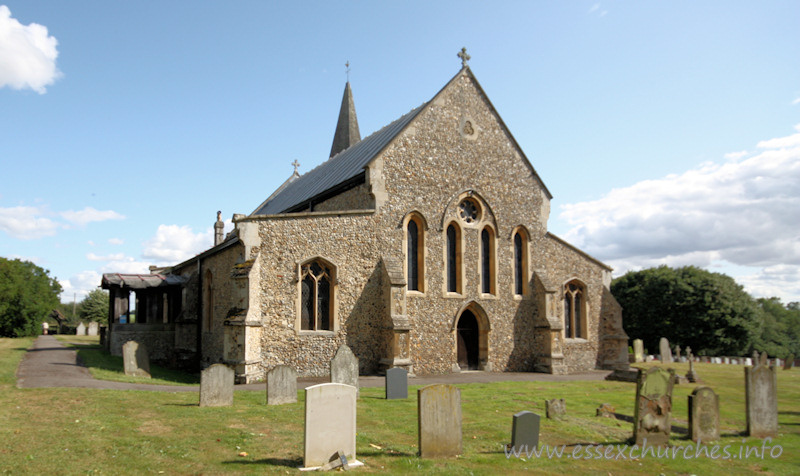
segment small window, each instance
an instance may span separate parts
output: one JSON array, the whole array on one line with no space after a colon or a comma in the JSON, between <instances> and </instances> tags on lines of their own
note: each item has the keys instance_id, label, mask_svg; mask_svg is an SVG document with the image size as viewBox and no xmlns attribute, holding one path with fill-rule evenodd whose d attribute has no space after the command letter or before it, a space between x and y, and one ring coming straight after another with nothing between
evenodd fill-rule
<instances>
[{"instance_id":1,"label":"small window","mask_svg":"<svg viewBox=\"0 0 800 476\"><path fill-rule=\"evenodd\" d=\"M460 229L456 224L452 223L447 227L446 234L446 291L452 293L461 293L461 242Z\"/></svg>"},{"instance_id":2,"label":"small window","mask_svg":"<svg viewBox=\"0 0 800 476\"><path fill-rule=\"evenodd\" d=\"M406 256L407 260L406 267L407 290L424 292L424 239L422 221L418 216L412 216L408 221L406 225Z\"/></svg>"},{"instance_id":3,"label":"small window","mask_svg":"<svg viewBox=\"0 0 800 476\"><path fill-rule=\"evenodd\" d=\"M315 260L301 266L301 330L332 330L332 274L331 268L319 260Z\"/></svg>"},{"instance_id":4,"label":"small window","mask_svg":"<svg viewBox=\"0 0 800 476\"><path fill-rule=\"evenodd\" d=\"M564 298L564 322L565 336L568 338L586 338L586 320L585 297L585 290L582 284L576 281L571 281L565 285Z\"/></svg>"},{"instance_id":5,"label":"small window","mask_svg":"<svg viewBox=\"0 0 800 476\"><path fill-rule=\"evenodd\" d=\"M485 226L481 232L481 251L480 255L481 267L481 292L484 294L494 294L494 265L495 261L494 252L494 233L492 229Z\"/></svg>"},{"instance_id":6,"label":"small window","mask_svg":"<svg viewBox=\"0 0 800 476\"><path fill-rule=\"evenodd\" d=\"M528 275L528 250L527 246L528 242L527 235L523 227L514 233L513 240L514 295L521 296L526 294Z\"/></svg>"}]
</instances>

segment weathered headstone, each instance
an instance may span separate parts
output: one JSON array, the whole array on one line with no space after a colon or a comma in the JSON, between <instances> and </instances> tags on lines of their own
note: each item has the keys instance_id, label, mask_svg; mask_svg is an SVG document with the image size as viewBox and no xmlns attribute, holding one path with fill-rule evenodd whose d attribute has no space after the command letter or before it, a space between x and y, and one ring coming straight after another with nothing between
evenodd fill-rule
<instances>
[{"instance_id":1,"label":"weathered headstone","mask_svg":"<svg viewBox=\"0 0 800 476\"><path fill-rule=\"evenodd\" d=\"M286 365L279 365L271 369L267 374L267 405L277 405L297 402L297 372L293 367Z\"/></svg>"},{"instance_id":2,"label":"weathered headstone","mask_svg":"<svg viewBox=\"0 0 800 476\"><path fill-rule=\"evenodd\" d=\"M84 322L80 322L76 329L76 335L86 335L86 326L82 323Z\"/></svg>"},{"instance_id":3,"label":"weathered headstone","mask_svg":"<svg viewBox=\"0 0 800 476\"><path fill-rule=\"evenodd\" d=\"M550 419L554 418L558 418L566 414L566 406L565 399L561 398L562 399L557 399L545 400L546 418Z\"/></svg>"},{"instance_id":4,"label":"weathered headstone","mask_svg":"<svg viewBox=\"0 0 800 476\"><path fill-rule=\"evenodd\" d=\"M636 339L633 341L634 357L634 361L638 363L644 362L644 354L643 341L640 339Z\"/></svg>"},{"instance_id":5,"label":"weathered headstone","mask_svg":"<svg viewBox=\"0 0 800 476\"><path fill-rule=\"evenodd\" d=\"M784 364L783 369L784 370L790 370L794 365L795 356L794 354L790 354L787 358Z\"/></svg>"},{"instance_id":6,"label":"weathered headstone","mask_svg":"<svg viewBox=\"0 0 800 476\"><path fill-rule=\"evenodd\" d=\"M229 406L233 404L234 394L234 382L235 374L234 369L224 364L217 363L210 366L201 372L200 395L199 406Z\"/></svg>"},{"instance_id":7,"label":"weathered headstone","mask_svg":"<svg viewBox=\"0 0 800 476\"><path fill-rule=\"evenodd\" d=\"M602 403L596 410L596 417L603 417L607 418L616 419L616 411L615 407L607 403Z\"/></svg>"},{"instance_id":8,"label":"weathered headstone","mask_svg":"<svg viewBox=\"0 0 800 476\"><path fill-rule=\"evenodd\" d=\"M679 346L679 345L676 344L674 347L673 354L673 359L677 361L680 361L681 357L681 350Z\"/></svg>"},{"instance_id":9,"label":"weathered headstone","mask_svg":"<svg viewBox=\"0 0 800 476\"><path fill-rule=\"evenodd\" d=\"M323 466L332 461L343 456L347 459L349 466L360 465L356 458L356 413L357 389L352 386L336 383L326 383L305 388L304 462L304 468L315 468Z\"/></svg>"},{"instance_id":10,"label":"weathered headstone","mask_svg":"<svg viewBox=\"0 0 800 476\"><path fill-rule=\"evenodd\" d=\"M777 377L775 369L760 363L753 367L745 367L746 413L747 434L755 438L776 437L778 428L777 409ZM766 361L766 352L763 352L759 362Z\"/></svg>"},{"instance_id":11,"label":"weathered headstone","mask_svg":"<svg viewBox=\"0 0 800 476\"><path fill-rule=\"evenodd\" d=\"M660 358L662 363L672 363L673 361L668 339L664 337L662 337L659 344Z\"/></svg>"},{"instance_id":12,"label":"weathered headstone","mask_svg":"<svg viewBox=\"0 0 800 476\"><path fill-rule=\"evenodd\" d=\"M751 356L753 363L753 365L756 365L757 361L758 363L759 361L760 356L757 350L753 350L752 356Z\"/></svg>"},{"instance_id":13,"label":"weathered headstone","mask_svg":"<svg viewBox=\"0 0 800 476\"><path fill-rule=\"evenodd\" d=\"M697 442L709 442L718 440L720 436L719 415L719 401L718 397L712 389L704 386L695 388L691 395L688 396L689 419L689 435L692 441Z\"/></svg>"},{"instance_id":14,"label":"weathered headstone","mask_svg":"<svg viewBox=\"0 0 800 476\"><path fill-rule=\"evenodd\" d=\"M150 378L150 371L149 358L146 346L135 341L127 341L122 347L124 371L125 375L145 377Z\"/></svg>"},{"instance_id":15,"label":"weathered headstone","mask_svg":"<svg viewBox=\"0 0 800 476\"><path fill-rule=\"evenodd\" d=\"M700 380L694 368L694 360L689 359L689 369L685 377L688 382L692 383L696 383L700 381Z\"/></svg>"},{"instance_id":16,"label":"weathered headstone","mask_svg":"<svg viewBox=\"0 0 800 476\"><path fill-rule=\"evenodd\" d=\"M386 371L385 384L385 399L408 399L408 371L402 368L391 368Z\"/></svg>"},{"instance_id":17,"label":"weathered headstone","mask_svg":"<svg viewBox=\"0 0 800 476\"><path fill-rule=\"evenodd\" d=\"M724 364L730 364L731 361L729 357L725 357L723 358Z\"/></svg>"},{"instance_id":18,"label":"weathered headstone","mask_svg":"<svg viewBox=\"0 0 800 476\"><path fill-rule=\"evenodd\" d=\"M748 357L744 359L744 365L748 366L752 366L753 365L753 361L752 358Z\"/></svg>"},{"instance_id":19,"label":"weathered headstone","mask_svg":"<svg viewBox=\"0 0 800 476\"><path fill-rule=\"evenodd\" d=\"M529 411L522 411L513 415L512 426L512 432L511 447L516 451L530 452L531 450L538 449L540 429L540 416Z\"/></svg>"},{"instance_id":20,"label":"weathered headstone","mask_svg":"<svg viewBox=\"0 0 800 476\"><path fill-rule=\"evenodd\" d=\"M418 390L418 441L419 455L424 458L453 457L462 453L462 431L460 389L451 385L438 384L436 385L429 385Z\"/></svg>"},{"instance_id":21,"label":"weathered headstone","mask_svg":"<svg viewBox=\"0 0 800 476\"><path fill-rule=\"evenodd\" d=\"M668 444L671 427L672 392L674 377L674 370L667 371L659 367L653 367L646 370L640 368L637 384L636 401L634 421L634 439L636 444L641 446L646 438L648 444L659 446Z\"/></svg>"},{"instance_id":22,"label":"weathered headstone","mask_svg":"<svg viewBox=\"0 0 800 476\"><path fill-rule=\"evenodd\" d=\"M96 336L98 335L98 331L99 325L98 323L93 321L94 322L90 322L87 328L87 334L85 335L92 336Z\"/></svg>"},{"instance_id":23,"label":"weathered headstone","mask_svg":"<svg viewBox=\"0 0 800 476\"><path fill-rule=\"evenodd\" d=\"M766 351L761 353L758 359L759 365L766 366L767 366L768 362L768 355L766 352Z\"/></svg>"},{"instance_id":24,"label":"weathered headstone","mask_svg":"<svg viewBox=\"0 0 800 476\"><path fill-rule=\"evenodd\" d=\"M358 358L354 355L352 351L348 346L343 344L337 350L333 358L330 362L330 379L331 383L338 383L348 385L355 387L358 392L359 386L358 378L359 370Z\"/></svg>"}]
</instances>

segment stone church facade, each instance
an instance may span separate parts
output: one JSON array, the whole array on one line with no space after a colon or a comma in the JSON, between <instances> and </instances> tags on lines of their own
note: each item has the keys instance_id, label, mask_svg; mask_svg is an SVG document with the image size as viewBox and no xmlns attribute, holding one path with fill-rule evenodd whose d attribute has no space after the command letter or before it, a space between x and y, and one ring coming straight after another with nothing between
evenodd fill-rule
<instances>
[{"instance_id":1,"label":"stone church facade","mask_svg":"<svg viewBox=\"0 0 800 476\"><path fill-rule=\"evenodd\" d=\"M611 268L546 231L552 196L498 114L465 61L462 68L433 98L368 137L360 138L349 82L346 86L330 159L304 175L294 174L252 213L233 215L234 230L223 238L219 215L214 247L185 262L143 276L104 274L103 286L111 291L110 328L106 344L113 353L119 353L123 342L133 338L146 342L154 358L175 364L226 362L236 368L237 382L254 382L279 363L291 365L303 376L327 376L329 362L339 345L348 344L358 358L361 374L377 374L389 367L403 367L416 374L439 374L468 369L568 373L600 368L627 369L627 337L622 329L621 310L609 291ZM136 293L136 323L123 322L132 305L131 292Z\"/></svg>"}]
</instances>

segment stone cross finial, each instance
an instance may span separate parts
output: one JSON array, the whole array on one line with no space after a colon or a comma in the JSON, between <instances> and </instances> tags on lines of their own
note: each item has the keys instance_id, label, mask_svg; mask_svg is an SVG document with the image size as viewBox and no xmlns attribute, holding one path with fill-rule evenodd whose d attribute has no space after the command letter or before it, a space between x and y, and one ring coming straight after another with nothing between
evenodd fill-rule
<instances>
[{"instance_id":1,"label":"stone cross finial","mask_svg":"<svg viewBox=\"0 0 800 476\"><path fill-rule=\"evenodd\" d=\"M346 67L346 72L347 82L349 82L350 65L349 60L348 60L345 65Z\"/></svg>"},{"instance_id":2,"label":"stone cross finial","mask_svg":"<svg viewBox=\"0 0 800 476\"><path fill-rule=\"evenodd\" d=\"M294 173L298 173L298 169L300 165L298 161L295 159L292 163L291 165L294 167Z\"/></svg>"},{"instance_id":3,"label":"stone cross finial","mask_svg":"<svg viewBox=\"0 0 800 476\"><path fill-rule=\"evenodd\" d=\"M217 221L222 221L221 218L221 211L218 211L217 214Z\"/></svg>"},{"instance_id":4,"label":"stone cross finial","mask_svg":"<svg viewBox=\"0 0 800 476\"><path fill-rule=\"evenodd\" d=\"M462 67L466 67L468 61L472 58L466 52L466 48L462 46L461 52L456 55L461 59L462 63Z\"/></svg>"}]
</instances>

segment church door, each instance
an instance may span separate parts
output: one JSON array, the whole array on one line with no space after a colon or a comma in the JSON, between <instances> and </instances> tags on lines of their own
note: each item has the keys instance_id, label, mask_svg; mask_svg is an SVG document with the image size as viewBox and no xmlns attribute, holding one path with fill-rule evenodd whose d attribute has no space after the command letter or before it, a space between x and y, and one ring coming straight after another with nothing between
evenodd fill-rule
<instances>
[{"instance_id":1,"label":"church door","mask_svg":"<svg viewBox=\"0 0 800 476\"><path fill-rule=\"evenodd\" d=\"M459 367L464 370L477 370L479 367L479 327L478 322L474 314L470 310L465 310L461 315L458 321L457 330L457 355Z\"/></svg>"}]
</instances>

